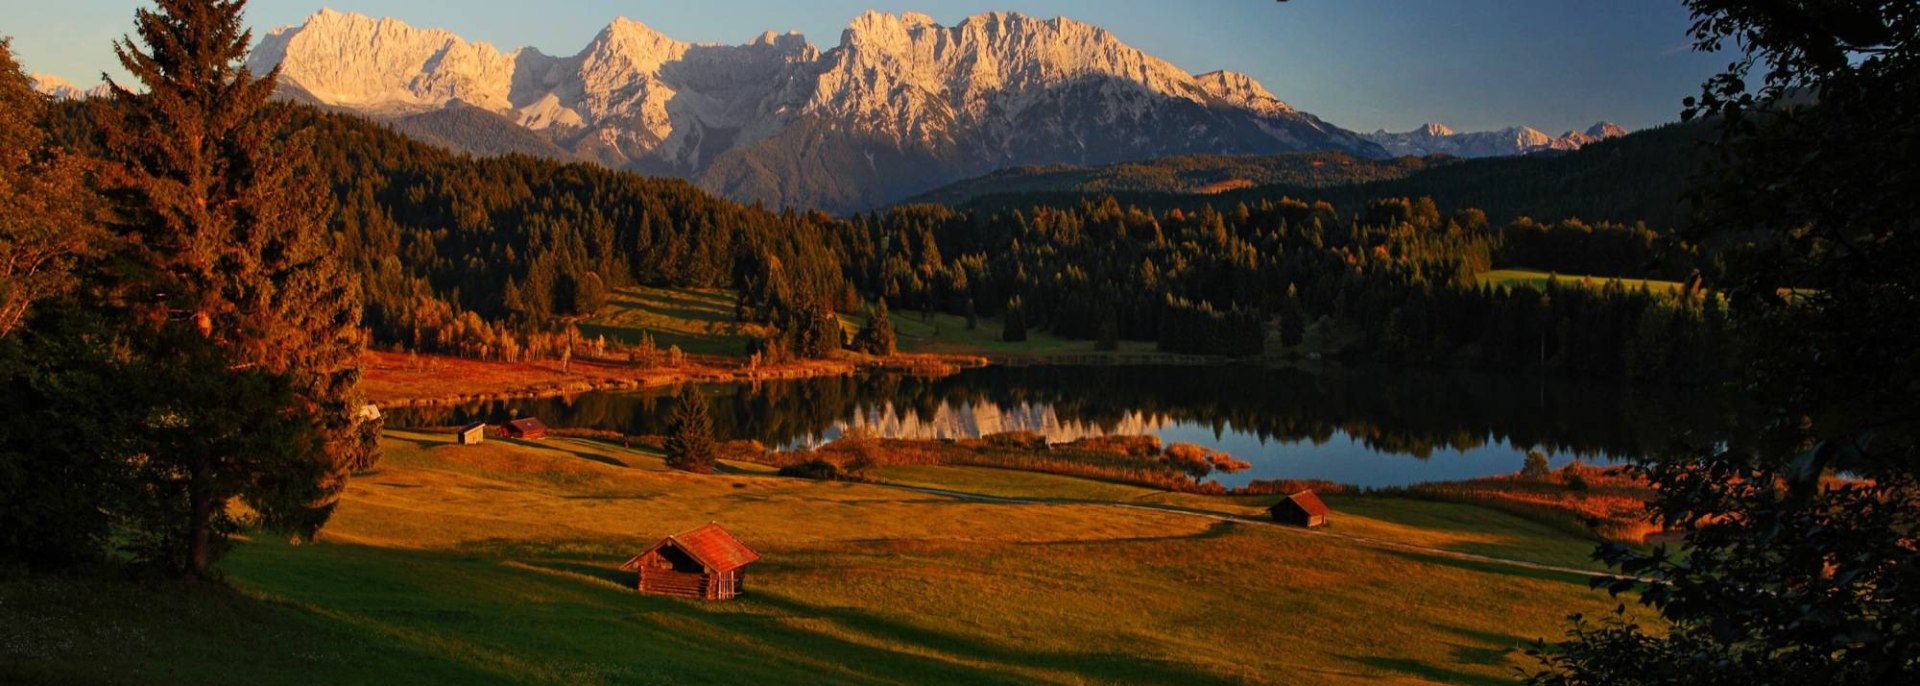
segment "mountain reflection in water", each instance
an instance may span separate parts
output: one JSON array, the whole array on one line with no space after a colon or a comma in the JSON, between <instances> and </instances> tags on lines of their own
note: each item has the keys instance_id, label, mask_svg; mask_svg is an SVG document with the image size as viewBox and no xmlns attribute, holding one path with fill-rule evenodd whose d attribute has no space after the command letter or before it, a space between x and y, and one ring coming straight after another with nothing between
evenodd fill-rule
<instances>
[{"instance_id":1,"label":"mountain reflection in water","mask_svg":"<svg viewBox=\"0 0 1920 686\"><path fill-rule=\"evenodd\" d=\"M1657 456L1679 447L1725 441L1735 418L1728 403L1701 393L1454 372L1379 370L1311 371L1237 367L985 368L937 379L877 375L707 386L717 433L724 439L755 439L774 446L805 447L831 441L850 427L868 427L881 437L930 440L970 438L1010 431L1033 431L1055 443L1106 435L1157 435L1167 442L1198 443L1253 463L1249 471L1211 477L1231 487L1259 479L1322 479L1365 486L1389 486L1517 472L1528 450L1542 450L1558 465L1578 459L1595 462ZM448 408L397 408L388 413L390 425L437 426L535 416L556 427L607 429L633 434L662 434L673 407L672 388L639 392L593 393L573 397L498 401Z\"/></svg>"}]
</instances>

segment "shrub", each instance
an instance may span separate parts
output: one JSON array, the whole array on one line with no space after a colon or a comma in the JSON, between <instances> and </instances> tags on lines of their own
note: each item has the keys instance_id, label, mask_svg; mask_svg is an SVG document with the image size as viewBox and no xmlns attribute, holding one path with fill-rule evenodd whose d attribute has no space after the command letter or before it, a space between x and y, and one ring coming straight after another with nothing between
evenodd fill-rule
<instances>
[{"instance_id":1,"label":"shrub","mask_svg":"<svg viewBox=\"0 0 1920 686\"><path fill-rule=\"evenodd\" d=\"M823 481L835 481L844 480L845 476L839 466L828 460L817 457L782 467L778 471L778 475L786 477L802 478Z\"/></svg>"},{"instance_id":2,"label":"shrub","mask_svg":"<svg viewBox=\"0 0 1920 686\"><path fill-rule=\"evenodd\" d=\"M1544 454L1537 450L1532 450L1526 455L1524 465L1521 471L1522 476L1537 479L1545 478L1550 475L1551 471L1549 460Z\"/></svg>"}]
</instances>

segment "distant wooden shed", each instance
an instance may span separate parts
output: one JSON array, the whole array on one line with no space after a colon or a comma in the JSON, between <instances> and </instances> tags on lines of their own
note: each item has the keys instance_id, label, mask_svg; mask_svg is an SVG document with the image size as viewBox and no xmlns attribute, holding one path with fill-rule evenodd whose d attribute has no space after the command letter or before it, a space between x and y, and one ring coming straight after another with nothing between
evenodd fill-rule
<instances>
[{"instance_id":1,"label":"distant wooden shed","mask_svg":"<svg viewBox=\"0 0 1920 686\"><path fill-rule=\"evenodd\" d=\"M534 440L544 438L548 432L547 426L537 418L524 418L511 421L502 426L500 431L501 435L510 438L526 440Z\"/></svg>"},{"instance_id":2,"label":"distant wooden shed","mask_svg":"<svg viewBox=\"0 0 1920 686\"><path fill-rule=\"evenodd\" d=\"M745 566L759 559L759 555L717 524L710 523L695 529L668 537L620 566L622 571L638 571L637 590L643 593L709 600L725 600L737 597L744 592Z\"/></svg>"},{"instance_id":3,"label":"distant wooden shed","mask_svg":"<svg viewBox=\"0 0 1920 686\"><path fill-rule=\"evenodd\" d=\"M1275 521L1296 526L1311 528L1327 526L1330 510L1313 491L1309 490L1290 495L1269 508L1269 513Z\"/></svg>"},{"instance_id":4,"label":"distant wooden shed","mask_svg":"<svg viewBox=\"0 0 1920 686\"><path fill-rule=\"evenodd\" d=\"M457 430L455 435L458 445L477 445L483 442L487 427L486 423L472 423Z\"/></svg>"}]
</instances>

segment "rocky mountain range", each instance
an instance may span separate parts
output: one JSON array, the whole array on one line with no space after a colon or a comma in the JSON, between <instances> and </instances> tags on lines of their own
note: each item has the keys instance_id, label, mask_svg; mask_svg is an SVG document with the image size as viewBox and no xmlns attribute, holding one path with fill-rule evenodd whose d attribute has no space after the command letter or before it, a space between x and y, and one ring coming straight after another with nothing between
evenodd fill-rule
<instances>
[{"instance_id":1,"label":"rocky mountain range","mask_svg":"<svg viewBox=\"0 0 1920 686\"><path fill-rule=\"evenodd\" d=\"M456 146L479 150L500 146L477 138L508 136L513 128L538 132L566 155L618 168L688 177L711 191L749 202L842 211L878 206L953 181L1012 166L1055 163L1094 164L1198 153L1270 153L1333 150L1371 158L1388 154L1381 146L1284 103L1244 74L1220 71L1195 75L1129 46L1104 29L1063 18L1043 19L1012 13L981 14L946 27L925 15L869 12L853 20L837 46L823 52L800 35L767 33L740 46L679 42L635 21L618 19L572 56L550 56L530 47L505 52L442 30L413 28L399 21L323 10L301 24L266 34L249 60L256 71L281 66L287 97L386 118L410 119L451 108L463 109L458 135L440 134ZM475 119L473 109L493 116L488 122Z\"/></svg>"},{"instance_id":2,"label":"rocky mountain range","mask_svg":"<svg viewBox=\"0 0 1920 686\"><path fill-rule=\"evenodd\" d=\"M52 75L35 73L28 75L36 91L53 98L60 100L77 100L106 95L108 87L104 83L87 89L83 89L68 81Z\"/></svg>"},{"instance_id":3,"label":"rocky mountain range","mask_svg":"<svg viewBox=\"0 0 1920 686\"><path fill-rule=\"evenodd\" d=\"M1583 132L1570 131L1556 138L1531 127L1514 127L1493 131L1459 133L1443 124L1430 122L1418 129L1402 133L1391 133L1383 130L1363 136L1396 156L1422 156L1438 154L1467 158L1521 155L1546 150L1575 150L1597 141L1625 135L1627 130L1609 122L1600 122Z\"/></svg>"}]
</instances>

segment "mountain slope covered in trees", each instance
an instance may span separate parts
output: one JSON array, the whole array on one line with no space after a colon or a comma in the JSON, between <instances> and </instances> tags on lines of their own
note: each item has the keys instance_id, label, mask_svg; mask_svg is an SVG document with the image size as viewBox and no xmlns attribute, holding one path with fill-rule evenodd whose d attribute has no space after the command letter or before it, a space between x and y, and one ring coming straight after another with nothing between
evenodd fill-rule
<instances>
[{"instance_id":1,"label":"mountain slope covered in trees","mask_svg":"<svg viewBox=\"0 0 1920 686\"><path fill-rule=\"evenodd\" d=\"M1680 189L1703 168L1706 130L1699 124L1671 124L1592 144L1572 152L1466 160L1443 164L1428 163L1399 176L1332 186L1294 180L1208 195L1126 183L1125 165L1076 173L1097 179L1066 189L1030 185L1025 174L1002 174L953 184L937 199L953 205L990 212L1041 206L1069 208L1111 194L1124 204L1161 209L1179 208L1191 211L1205 204L1223 208L1289 197L1326 201L1346 210L1358 209L1371 199L1389 197L1431 197L1445 210L1477 208L1498 224L1524 215L1547 222L1567 218L1625 223L1643 221L1652 226L1670 228L1683 224L1688 211ZM1062 171L1049 174L1048 179L1074 180L1076 172ZM1106 189L1094 187L1104 183L1137 187Z\"/></svg>"}]
</instances>

